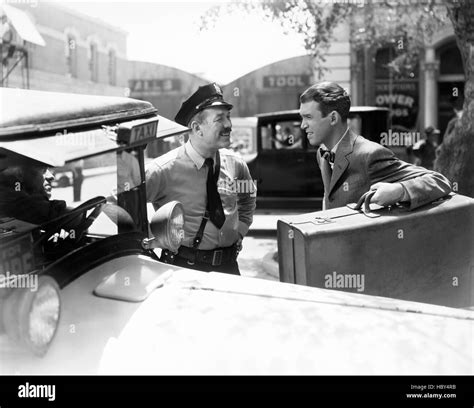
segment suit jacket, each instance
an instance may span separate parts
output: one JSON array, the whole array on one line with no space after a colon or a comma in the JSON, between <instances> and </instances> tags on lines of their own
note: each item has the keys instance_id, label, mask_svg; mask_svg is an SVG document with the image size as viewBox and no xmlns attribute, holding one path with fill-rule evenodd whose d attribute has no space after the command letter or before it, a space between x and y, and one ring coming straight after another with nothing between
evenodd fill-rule
<instances>
[{"instance_id":1,"label":"suit jacket","mask_svg":"<svg viewBox=\"0 0 474 408\"><path fill-rule=\"evenodd\" d=\"M347 134L340 142L336 151L334 166L330 180L321 161L322 160L318 151L317 160L323 176L325 191L323 209L329 209L344 206L349 203L357 202L361 195L369 190L371 185L378 182L400 182L405 188L410 198L410 210L431 202L448 194L452 190L449 181L441 174L407 163L396 158L392 151L349 130ZM325 185L329 182L329 186Z\"/></svg>"}]
</instances>

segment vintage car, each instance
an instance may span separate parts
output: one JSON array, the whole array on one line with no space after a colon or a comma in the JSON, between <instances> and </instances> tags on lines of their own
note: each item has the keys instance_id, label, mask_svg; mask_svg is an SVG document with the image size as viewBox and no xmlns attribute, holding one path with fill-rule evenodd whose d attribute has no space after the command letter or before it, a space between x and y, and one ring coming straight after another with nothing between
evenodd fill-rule
<instances>
[{"instance_id":1,"label":"vintage car","mask_svg":"<svg viewBox=\"0 0 474 408\"><path fill-rule=\"evenodd\" d=\"M268 209L285 208L318 210L322 208L322 199L324 192L321 174L316 162L315 156L318 147L309 146L305 132L300 128L301 120L298 110L291 110L277 112L258 114L254 155L247 155L246 158L252 175L257 182L258 190L257 209ZM355 132L377 143L381 143L381 134L388 129L388 109L375 107L361 106L352 106L350 112L348 123Z\"/></svg>"},{"instance_id":2,"label":"vintage car","mask_svg":"<svg viewBox=\"0 0 474 408\"><path fill-rule=\"evenodd\" d=\"M182 204L174 202L167 203L155 213L147 214L144 177L144 150L148 142L186 132L185 128L159 115L151 104L133 99L62 94L0 88L3 105L0 127L0 163L3 169L26 157L53 167L81 159L94 159L105 169L101 178L84 179L83 202L66 215L44 224L38 225L7 217L0 219L1 284L0 289L0 374L11 374L397 374L473 374L473 341L474 313L470 311L386 298L222 274L200 272L162 263L157 256L162 248L175 248L180 245L184 221ZM58 189L52 197L71 202L71 190ZM72 215L83 217L79 226L69 227ZM138 179L130 175L138 168Z\"/></svg>"}]
</instances>

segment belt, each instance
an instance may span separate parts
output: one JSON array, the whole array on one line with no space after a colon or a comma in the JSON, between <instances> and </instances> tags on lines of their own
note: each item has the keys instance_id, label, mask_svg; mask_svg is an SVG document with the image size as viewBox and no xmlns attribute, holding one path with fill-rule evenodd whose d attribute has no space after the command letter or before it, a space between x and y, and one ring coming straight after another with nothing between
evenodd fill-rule
<instances>
[{"instance_id":1,"label":"belt","mask_svg":"<svg viewBox=\"0 0 474 408\"><path fill-rule=\"evenodd\" d=\"M237 251L235 245L223 248L217 248L213 250L202 250L190 248L191 247L181 246L178 250L178 256L187 260L191 265L195 263L203 263L208 264L214 266L219 266L223 264L229 263L236 260L237 256Z\"/></svg>"}]
</instances>

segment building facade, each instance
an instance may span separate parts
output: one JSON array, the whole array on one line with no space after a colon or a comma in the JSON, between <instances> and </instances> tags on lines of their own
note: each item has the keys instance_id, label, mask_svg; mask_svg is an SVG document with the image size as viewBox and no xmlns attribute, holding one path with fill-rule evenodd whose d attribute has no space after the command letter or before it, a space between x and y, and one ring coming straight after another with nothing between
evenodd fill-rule
<instances>
[{"instance_id":1,"label":"building facade","mask_svg":"<svg viewBox=\"0 0 474 408\"><path fill-rule=\"evenodd\" d=\"M299 97L303 91L316 81L313 58L309 55L305 55L287 59L270 64L253 71L229 83L224 85L224 98L234 105L233 115L240 117L252 116L259 113L264 113L284 110L295 109L299 107ZM337 82L349 90L351 82L350 72L351 54L349 39L349 28L344 25L339 25L335 34L337 41L333 41L328 51L324 65L325 70L324 79Z\"/></svg>"},{"instance_id":2,"label":"building facade","mask_svg":"<svg viewBox=\"0 0 474 408\"><path fill-rule=\"evenodd\" d=\"M453 106L458 98L463 99L465 77L461 55L457 44L451 24L447 22L444 28L433 35L432 42L425 47L420 54L420 58L405 70L401 72L389 64L397 55L397 41L384 47L366 49L361 52L353 49L351 84L353 103L360 105L373 105L387 107L391 110L391 129L395 131L418 131L423 138L423 130L430 125L439 129L443 135L448 122L454 115Z\"/></svg>"},{"instance_id":3,"label":"building facade","mask_svg":"<svg viewBox=\"0 0 474 408\"><path fill-rule=\"evenodd\" d=\"M160 64L137 61L128 61L127 69L128 87L130 91L130 97L148 101L154 105L158 110L160 115L173 119L180 108L183 101L196 91L198 87L207 83L204 79L192 74L176 68Z\"/></svg>"},{"instance_id":4,"label":"building facade","mask_svg":"<svg viewBox=\"0 0 474 408\"><path fill-rule=\"evenodd\" d=\"M88 16L84 16L57 3L46 3L38 2L34 5L20 2L2 6L3 23L11 32L9 42L15 45L16 50L3 56L3 86L27 88L38 90L120 96L127 95L127 54L126 45L127 33L123 30ZM31 42L29 36L35 29L43 41ZM32 27L25 21L25 17L32 23Z\"/></svg>"}]
</instances>

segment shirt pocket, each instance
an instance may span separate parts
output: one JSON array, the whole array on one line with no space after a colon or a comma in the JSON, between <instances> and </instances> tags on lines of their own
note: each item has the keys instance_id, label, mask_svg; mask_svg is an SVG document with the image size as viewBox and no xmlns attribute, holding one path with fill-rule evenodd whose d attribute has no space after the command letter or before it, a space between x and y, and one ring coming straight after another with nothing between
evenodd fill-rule
<instances>
[{"instance_id":1,"label":"shirt pocket","mask_svg":"<svg viewBox=\"0 0 474 408\"><path fill-rule=\"evenodd\" d=\"M222 203L224 211L227 214L234 212L237 206L237 194L236 189L234 184L230 183L226 183L224 184L218 185L218 191L221 198Z\"/></svg>"}]
</instances>

